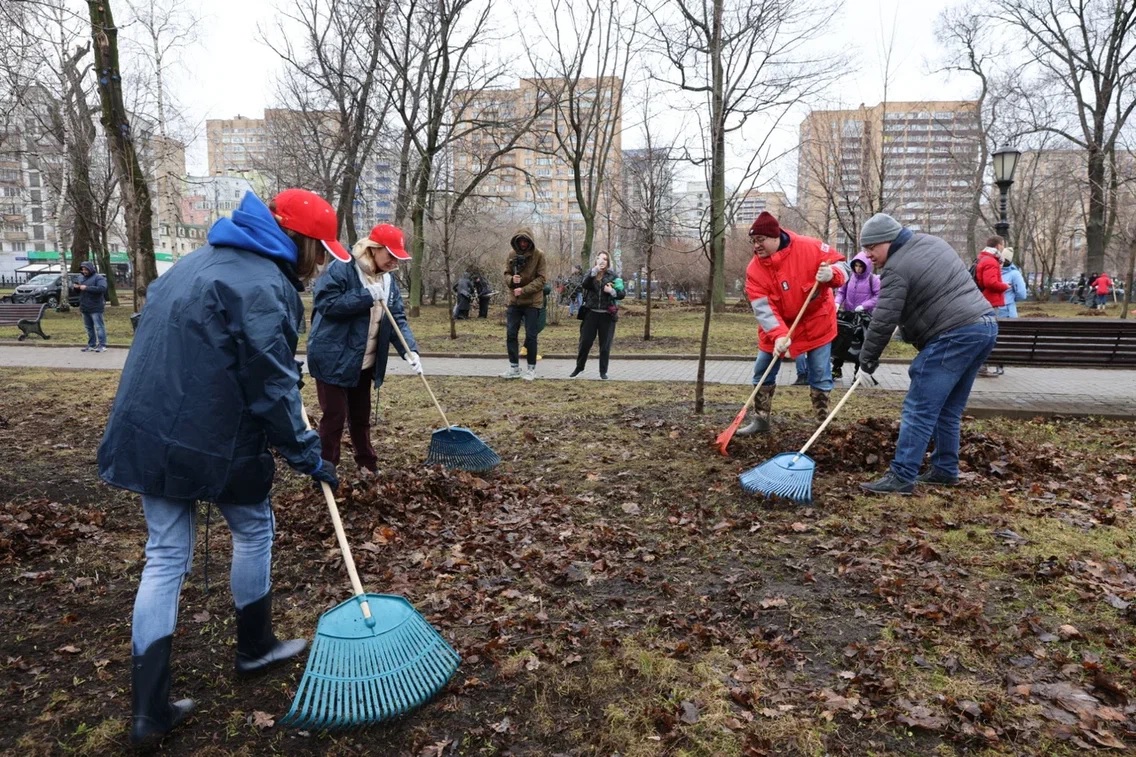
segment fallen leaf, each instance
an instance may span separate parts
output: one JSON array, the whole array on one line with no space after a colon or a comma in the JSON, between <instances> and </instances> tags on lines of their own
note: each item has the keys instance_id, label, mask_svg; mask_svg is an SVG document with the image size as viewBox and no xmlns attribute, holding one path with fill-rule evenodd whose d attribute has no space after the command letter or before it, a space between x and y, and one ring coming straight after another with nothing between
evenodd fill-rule
<instances>
[{"instance_id":1,"label":"fallen leaf","mask_svg":"<svg viewBox=\"0 0 1136 757\"><path fill-rule=\"evenodd\" d=\"M782 607L787 605L787 600L782 597L772 597L763 599L760 603L760 606L764 609L768 609L778 607Z\"/></svg>"},{"instance_id":2,"label":"fallen leaf","mask_svg":"<svg viewBox=\"0 0 1136 757\"><path fill-rule=\"evenodd\" d=\"M688 724L693 724L698 722L700 718L700 711L697 705L684 699L680 704L680 713L679 720Z\"/></svg>"},{"instance_id":3,"label":"fallen leaf","mask_svg":"<svg viewBox=\"0 0 1136 757\"><path fill-rule=\"evenodd\" d=\"M1058 636L1063 640L1067 641L1073 639L1083 639L1083 636L1077 628L1069 624L1064 624L1058 627L1057 632Z\"/></svg>"},{"instance_id":4,"label":"fallen leaf","mask_svg":"<svg viewBox=\"0 0 1136 757\"><path fill-rule=\"evenodd\" d=\"M252 725L257 728L262 729L267 729L272 727L276 724L273 718L269 713L262 711L254 711L252 715Z\"/></svg>"},{"instance_id":5,"label":"fallen leaf","mask_svg":"<svg viewBox=\"0 0 1136 757\"><path fill-rule=\"evenodd\" d=\"M204 623L209 621L212 617L210 612L206 610L203 610L191 616L193 621L199 623Z\"/></svg>"},{"instance_id":6,"label":"fallen leaf","mask_svg":"<svg viewBox=\"0 0 1136 757\"><path fill-rule=\"evenodd\" d=\"M640 514L641 508L637 503L631 502L626 502L621 505L622 510L625 514L636 515Z\"/></svg>"},{"instance_id":7,"label":"fallen leaf","mask_svg":"<svg viewBox=\"0 0 1136 757\"><path fill-rule=\"evenodd\" d=\"M795 532L801 533L809 530L810 526L806 524L799 522L795 522L791 524L790 528Z\"/></svg>"},{"instance_id":8,"label":"fallen leaf","mask_svg":"<svg viewBox=\"0 0 1136 757\"><path fill-rule=\"evenodd\" d=\"M80 648L73 645L66 645L58 648L54 651L70 654L76 654L81 652Z\"/></svg>"},{"instance_id":9,"label":"fallen leaf","mask_svg":"<svg viewBox=\"0 0 1136 757\"><path fill-rule=\"evenodd\" d=\"M489 725L492 731L499 733L507 733L511 727L511 721L509 717L506 717L497 723Z\"/></svg>"}]
</instances>

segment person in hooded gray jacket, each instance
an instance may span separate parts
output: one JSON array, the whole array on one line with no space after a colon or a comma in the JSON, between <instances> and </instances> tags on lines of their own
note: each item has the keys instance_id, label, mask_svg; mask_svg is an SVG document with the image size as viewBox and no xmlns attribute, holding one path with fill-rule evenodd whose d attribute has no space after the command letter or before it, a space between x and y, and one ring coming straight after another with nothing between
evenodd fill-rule
<instances>
[{"instance_id":1,"label":"person in hooded gray jacket","mask_svg":"<svg viewBox=\"0 0 1136 757\"><path fill-rule=\"evenodd\" d=\"M957 484L961 418L978 371L994 347L998 331L994 312L955 250L941 238L908 230L887 214L878 213L863 224L860 243L881 274L881 293L860 356L861 370L870 375L876 370L881 355L897 326L919 352L909 369L910 386L903 405L895 456L882 479L861 485L867 492L911 494L916 483L951 485ZM930 470L918 473L930 441L934 441Z\"/></svg>"}]
</instances>

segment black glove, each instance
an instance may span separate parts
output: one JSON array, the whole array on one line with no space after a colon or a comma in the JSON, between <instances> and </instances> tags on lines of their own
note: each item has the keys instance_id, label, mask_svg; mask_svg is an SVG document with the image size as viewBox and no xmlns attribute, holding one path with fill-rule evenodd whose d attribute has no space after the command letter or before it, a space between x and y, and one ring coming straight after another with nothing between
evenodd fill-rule
<instances>
[{"instance_id":1,"label":"black glove","mask_svg":"<svg viewBox=\"0 0 1136 757\"><path fill-rule=\"evenodd\" d=\"M303 371L304 363L300 361L295 361L298 374L299 374L299 379L297 384L297 388L302 390L304 386Z\"/></svg>"},{"instance_id":2,"label":"black glove","mask_svg":"<svg viewBox=\"0 0 1136 757\"><path fill-rule=\"evenodd\" d=\"M320 482L328 483L333 493L337 491L339 485L339 481L336 474L336 469L334 465L321 458L320 463L311 474L317 489L321 489Z\"/></svg>"},{"instance_id":3,"label":"black glove","mask_svg":"<svg viewBox=\"0 0 1136 757\"><path fill-rule=\"evenodd\" d=\"M870 376L875 372L879 365L878 359L874 360L861 360L859 367L862 372Z\"/></svg>"}]
</instances>

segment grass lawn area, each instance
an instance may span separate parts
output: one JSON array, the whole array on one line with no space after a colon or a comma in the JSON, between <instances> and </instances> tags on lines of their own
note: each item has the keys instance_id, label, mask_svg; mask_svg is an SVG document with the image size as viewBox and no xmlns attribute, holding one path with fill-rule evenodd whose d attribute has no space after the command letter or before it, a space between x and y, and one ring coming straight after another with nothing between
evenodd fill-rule
<instances>
[{"instance_id":1,"label":"grass lawn area","mask_svg":"<svg viewBox=\"0 0 1136 757\"><path fill-rule=\"evenodd\" d=\"M393 377L383 386L374 434L384 474L377 483L362 483L346 446L339 504L366 589L407 596L463 656L461 668L442 694L399 723L343 734L292 731L271 725L289 706L303 671L303 659L249 681L233 677L234 621L226 578L230 539L220 517L213 515L209 592L204 592L201 548L184 586L173 656L173 695L196 698L199 708L166 742L167 754L590 755L737 757L763 755L1078 755L1097 748L1136 750L1136 550L1133 507L1136 424L1110 421L965 420L960 487L924 489L915 497L864 497L856 484L880 475L894 451L899 395L861 389L809 453L816 459L812 506L765 502L740 490L737 474L801 444L814 429L804 389L778 392L772 435L735 439L726 459L711 444L736 413L744 388L708 385L706 415L692 415L690 385L497 381L459 376L430 380L453 421L473 429L504 461L497 471L481 477L421 467L438 415L417 377ZM99 484L93 461L118 380L114 373L0 369L5 399L0 414L0 622L5 640L0 662L0 754L124 753L130 710L130 613L143 559L145 529L137 496ZM276 631L281 638L311 637L319 614L351 594L325 507L307 480L279 466L273 497L277 528L273 575ZM311 385L304 400L318 408Z\"/></svg>"}]
</instances>

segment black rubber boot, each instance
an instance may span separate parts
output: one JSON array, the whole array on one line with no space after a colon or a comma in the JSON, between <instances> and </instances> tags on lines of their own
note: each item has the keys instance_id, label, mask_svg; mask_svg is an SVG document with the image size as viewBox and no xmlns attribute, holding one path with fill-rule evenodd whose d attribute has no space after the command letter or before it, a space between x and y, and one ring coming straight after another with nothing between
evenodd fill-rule
<instances>
[{"instance_id":1,"label":"black rubber boot","mask_svg":"<svg viewBox=\"0 0 1136 757\"><path fill-rule=\"evenodd\" d=\"M245 607L236 610L237 632L236 672L243 675L259 672L274 664L291 658L301 653L307 646L306 639L296 639L288 641L278 641L272 630L271 605L272 591Z\"/></svg>"},{"instance_id":2,"label":"black rubber boot","mask_svg":"<svg viewBox=\"0 0 1136 757\"><path fill-rule=\"evenodd\" d=\"M172 644L172 636L167 636L152 643L141 656L132 656L132 725L130 740L135 746L146 747L156 745L165 735L184 720L194 708L194 701L186 698L172 703L169 698L170 680L169 662Z\"/></svg>"}]
</instances>

